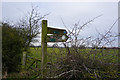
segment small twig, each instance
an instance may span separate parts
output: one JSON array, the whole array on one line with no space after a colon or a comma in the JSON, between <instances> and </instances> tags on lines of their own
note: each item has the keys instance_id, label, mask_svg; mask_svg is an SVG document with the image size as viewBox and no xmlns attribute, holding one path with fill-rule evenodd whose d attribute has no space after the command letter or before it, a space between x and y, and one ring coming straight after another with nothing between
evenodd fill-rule
<instances>
[{"instance_id":1,"label":"small twig","mask_svg":"<svg viewBox=\"0 0 120 80\"><path fill-rule=\"evenodd\" d=\"M94 68L94 73L97 80L98 80L97 75L95 70Z\"/></svg>"},{"instance_id":2,"label":"small twig","mask_svg":"<svg viewBox=\"0 0 120 80\"><path fill-rule=\"evenodd\" d=\"M83 66L86 70L86 71L90 73L89 69L86 67L84 63L83 62Z\"/></svg>"},{"instance_id":3,"label":"small twig","mask_svg":"<svg viewBox=\"0 0 120 80\"><path fill-rule=\"evenodd\" d=\"M62 76L71 72L81 72L78 70L69 70L71 71L67 71L60 74L54 77L46 77L49 78L58 78Z\"/></svg>"}]
</instances>

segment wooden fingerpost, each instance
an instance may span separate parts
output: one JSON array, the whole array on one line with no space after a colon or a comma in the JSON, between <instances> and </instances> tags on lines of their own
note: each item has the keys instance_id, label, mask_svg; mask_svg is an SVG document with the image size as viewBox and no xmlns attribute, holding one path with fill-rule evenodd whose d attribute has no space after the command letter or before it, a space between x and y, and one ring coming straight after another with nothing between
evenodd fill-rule
<instances>
[{"instance_id":1,"label":"wooden fingerpost","mask_svg":"<svg viewBox=\"0 0 120 80\"><path fill-rule=\"evenodd\" d=\"M47 36L47 20L42 20L42 28L41 41L42 52L42 56L41 69L42 78L44 78L45 74L45 70L46 72L45 68L47 61L47 40L46 42Z\"/></svg>"}]
</instances>

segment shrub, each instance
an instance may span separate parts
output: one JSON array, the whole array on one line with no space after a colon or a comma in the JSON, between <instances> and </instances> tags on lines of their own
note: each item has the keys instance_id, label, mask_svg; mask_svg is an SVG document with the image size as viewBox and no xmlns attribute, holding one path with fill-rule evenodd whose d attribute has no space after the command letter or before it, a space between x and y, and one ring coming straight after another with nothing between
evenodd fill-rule
<instances>
[{"instance_id":1,"label":"shrub","mask_svg":"<svg viewBox=\"0 0 120 80\"><path fill-rule=\"evenodd\" d=\"M2 61L3 73L6 68L8 72L14 72L19 71L19 66L21 63L22 49L22 40L17 30L17 29L14 28L9 25L10 24L3 23L2 26Z\"/></svg>"}]
</instances>

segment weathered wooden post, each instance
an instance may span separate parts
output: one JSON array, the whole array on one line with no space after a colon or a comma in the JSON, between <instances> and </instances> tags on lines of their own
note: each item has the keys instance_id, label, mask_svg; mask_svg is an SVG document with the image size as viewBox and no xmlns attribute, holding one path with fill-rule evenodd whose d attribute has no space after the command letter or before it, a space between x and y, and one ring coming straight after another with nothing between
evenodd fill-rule
<instances>
[{"instance_id":1,"label":"weathered wooden post","mask_svg":"<svg viewBox=\"0 0 120 80\"><path fill-rule=\"evenodd\" d=\"M43 20L42 23L42 30L41 43L42 51L42 55L41 68L41 72L43 78L45 74L46 69L45 71L45 66L47 62L47 39L46 41L47 37L47 20Z\"/></svg>"},{"instance_id":2,"label":"weathered wooden post","mask_svg":"<svg viewBox=\"0 0 120 80\"><path fill-rule=\"evenodd\" d=\"M22 70L25 70L26 68L26 54L28 53L24 52L23 51L22 62Z\"/></svg>"},{"instance_id":3,"label":"weathered wooden post","mask_svg":"<svg viewBox=\"0 0 120 80\"><path fill-rule=\"evenodd\" d=\"M68 38L67 34L66 36L67 32L65 29L61 29L55 28L47 27L47 20L42 20L42 29L41 40L42 54L41 66L41 70L42 78L46 77L45 76L46 70L45 68L47 64L47 42L66 42ZM46 35L48 34L53 34L51 35Z\"/></svg>"}]
</instances>

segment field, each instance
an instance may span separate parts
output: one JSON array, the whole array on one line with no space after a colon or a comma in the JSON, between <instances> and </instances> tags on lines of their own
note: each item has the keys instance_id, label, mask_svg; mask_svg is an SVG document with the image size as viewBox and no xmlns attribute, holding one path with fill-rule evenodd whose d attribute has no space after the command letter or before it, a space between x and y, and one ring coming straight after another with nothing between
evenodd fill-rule
<instances>
[{"instance_id":1,"label":"field","mask_svg":"<svg viewBox=\"0 0 120 80\"><path fill-rule=\"evenodd\" d=\"M50 68L48 72L51 72L46 75L50 74L50 76L56 76L55 73L57 73L59 74L66 71L66 70L73 69L75 67L77 70L83 63L90 69L87 69L93 72L87 72L85 71L84 75L89 78L96 78L96 75L99 76L97 77L101 76L105 77L107 76L115 78L119 76L116 74L120 73L117 68L119 63L120 59L118 59L118 55L119 51L118 49L89 49L69 48L69 52L66 48L47 48L47 53L48 57L47 58L48 66L53 66L48 68ZM37 77L42 75L40 75L41 63L41 56L42 56L41 52L41 48L33 48L32 46L27 54L26 67L25 65L26 71L21 72L26 75L22 75L23 78L37 78ZM58 69L57 67L64 66L69 66L69 68L67 67L63 67ZM72 57L73 58L68 57L67 59L66 57L67 55L71 55ZM70 62L74 60L76 61L74 62ZM82 75L80 72L79 75ZM93 71L96 70L95 72ZM95 75L93 74L97 74ZM83 70L84 72L84 69ZM65 76L66 78L66 75Z\"/></svg>"},{"instance_id":2,"label":"field","mask_svg":"<svg viewBox=\"0 0 120 80\"><path fill-rule=\"evenodd\" d=\"M88 57L92 58L96 58L100 60L106 61L110 63L118 63L119 59L118 61L118 49L100 49L94 50L96 49L80 49L78 50L80 54L84 55L84 57L88 58ZM51 56L54 62L55 57L59 57L57 56L61 57L66 55L66 49L64 48L47 48L48 58L52 59L50 58ZM30 54L28 54L32 56L30 57L34 57L41 60L41 55L42 57L41 52L41 48L30 48ZM70 48L71 50L70 49L71 53L73 51L74 53L74 49Z\"/></svg>"}]
</instances>

